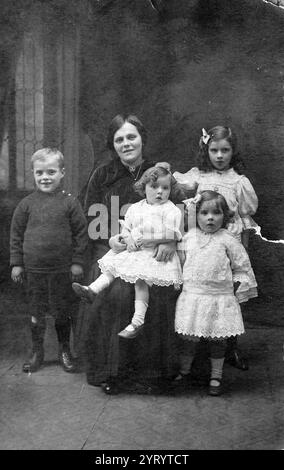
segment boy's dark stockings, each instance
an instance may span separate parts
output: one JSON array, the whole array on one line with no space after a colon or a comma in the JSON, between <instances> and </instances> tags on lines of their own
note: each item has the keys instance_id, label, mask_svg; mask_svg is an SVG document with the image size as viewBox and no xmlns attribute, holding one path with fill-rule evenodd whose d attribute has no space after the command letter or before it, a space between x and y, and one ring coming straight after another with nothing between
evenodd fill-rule
<instances>
[{"instance_id":1,"label":"boy's dark stockings","mask_svg":"<svg viewBox=\"0 0 284 470\"><path fill-rule=\"evenodd\" d=\"M44 339L45 328L36 324L32 323L31 325L32 347L32 352L30 358L24 363L22 368L23 372L28 373L36 372L40 368L43 363L44 359L44 349L43 345Z\"/></svg>"},{"instance_id":2,"label":"boy's dark stockings","mask_svg":"<svg viewBox=\"0 0 284 470\"><path fill-rule=\"evenodd\" d=\"M76 371L76 367L74 363L74 359L72 357L70 349L70 342L71 322L69 318L67 322L62 323L55 320L55 327L58 339L59 347L58 355L60 364L65 371L72 373Z\"/></svg>"}]
</instances>

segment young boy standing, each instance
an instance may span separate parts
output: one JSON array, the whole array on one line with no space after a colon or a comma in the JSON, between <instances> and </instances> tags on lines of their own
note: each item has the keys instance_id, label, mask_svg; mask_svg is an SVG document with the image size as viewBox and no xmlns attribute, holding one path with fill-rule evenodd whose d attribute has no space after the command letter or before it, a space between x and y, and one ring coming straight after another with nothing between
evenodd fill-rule
<instances>
[{"instance_id":1,"label":"young boy standing","mask_svg":"<svg viewBox=\"0 0 284 470\"><path fill-rule=\"evenodd\" d=\"M10 241L10 264L12 268L11 276L13 281L22 283L25 277L27 284L27 293L31 319L32 353L28 361L23 364L23 371L28 373L37 371L43 363L44 357L44 337L46 326L45 314L48 308L55 319L55 325L59 346L59 360L61 365L66 372L75 372L75 366L70 351L70 333L71 329L70 304L72 297L71 281L81 280L83 276L83 257L87 242L87 223L79 202L73 197L62 189L62 182L65 172L63 154L56 149L45 148L35 151L31 158L32 168L36 187L35 191L23 199L16 208L12 219Z\"/></svg>"}]
</instances>

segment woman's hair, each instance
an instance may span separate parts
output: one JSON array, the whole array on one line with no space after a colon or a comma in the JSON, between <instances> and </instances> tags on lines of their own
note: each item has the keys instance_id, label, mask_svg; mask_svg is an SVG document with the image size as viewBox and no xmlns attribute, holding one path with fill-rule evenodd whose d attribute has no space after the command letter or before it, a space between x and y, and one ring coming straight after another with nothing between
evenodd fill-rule
<instances>
[{"instance_id":1,"label":"woman's hair","mask_svg":"<svg viewBox=\"0 0 284 470\"><path fill-rule=\"evenodd\" d=\"M33 154L31 158L31 164L33 169L34 163L36 160L45 161L48 157L53 156L57 157L58 164L60 169L64 168L64 157L62 153L56 148L43 148L38 150Z\"/></svg>"},{"instance_id":2,"label":"woman's hair","mask_svg":"<svg viewBox=\"0 0 284 470\"><path fill-rule=\"evenodd\" d=\"M170 177L170 181L171 189L169 199L175 202L179 202L186 197L181 187L172 175L170 171L163 167L156 166L147 169L143 174L141 178L134 184L134 189L140 196L145 197L146 192L145 190L147 183L155 183L159 177L163 177L168 176Z\"/></svg>"},{"instance_id":3,"label":"woman's hair","mask_svg":"<svg viewBox=\"0 0 284 470\"><path fill-rule=\"evenodd\" d=\"M222 223L222 228L226 228L228 224L233 221L232 220L234 215L233 211L230 210L226 201L224 197L219 193L214 191L207 190L199 193L201 197L199 201L197 202L196 207L196 215L198 214L201 208L203 203L209 201L215 201L216 205L216 208L221 209L224 215L223 224ZM198 224L196 220L197 226Z\"/></svg>"},{"instance_id":4,"label":"woman's hair","mask_svg":"<svg viewBox=\"0 0 284 470\"><path fill-rule=\"evenodd\" d=\"M232 148L232 157L230 165L237 173L242 174L245 167L242 158L241 158L237 149L237 139L235 133L228 127L220 126L216 126L209 130L207 133L209 137L208 141L205 143L202 136L200 139L199 144L199 151L197 159L197 165L200 170L207 172L212 171L213 166L210 160L208 151L209 145L212 141L226 140L230 144Z\"/></svg>"},{"instance_id":5,"label":"woman's hair","mask_svg":"<svg viewBox=\"0 0 284 470\"><path fill-rule=\"evenodd\" d=\"M115 133L127 122L135 126L137 130L141 136L142 144L145 145L147 140L147 132L144 126L140 120L136 116L131 114L127 115L118 114L118 115L114 117L110 124L108 131L107 140L107 148L113 151L113 156L119 158L114 150L114 146L113 142Z\"/></svg>"}]
</instances>

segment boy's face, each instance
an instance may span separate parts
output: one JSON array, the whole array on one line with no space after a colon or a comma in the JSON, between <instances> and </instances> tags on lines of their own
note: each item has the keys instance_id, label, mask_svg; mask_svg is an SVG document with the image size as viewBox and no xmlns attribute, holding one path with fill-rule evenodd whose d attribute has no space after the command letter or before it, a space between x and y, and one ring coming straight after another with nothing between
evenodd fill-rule
<instances>
[{"instance_id":1,"label":"boy's face","mask_svg":"<svg viewBox=\"0 0 284 470\"><path fill-rule=\"evenodd\" d=\"M65 172L64 168L60 168L59 165L58 159L55 155L51 155L42 160L35 160L33 167L33 173L36 185L39 190L46 193L52 193L57 189L60 184L61 180L64 176Z\"/></svg>"}]
</instances>

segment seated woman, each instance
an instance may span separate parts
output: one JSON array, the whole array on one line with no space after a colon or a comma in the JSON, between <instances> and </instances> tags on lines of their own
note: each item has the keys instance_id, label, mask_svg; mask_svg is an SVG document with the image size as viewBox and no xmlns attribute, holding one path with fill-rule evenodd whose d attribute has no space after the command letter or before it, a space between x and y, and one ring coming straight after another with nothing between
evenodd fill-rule
<instances>
[{"instance_id":1,"label":"seated woman","mask_svg":"<svg viewBox=\"0 0 284 470\"><path fill-rule=\"evenodd\" d=\"M81 329L79 336L84 337L84 350L87 380L90 385L101 386L106 393L116 393L122 390L146 392L150 386L162 379L170 379L176 372L178 367L175 341L174 324L175 301L179 292L172 286L167 287L153 286L149 289L149 306L143 333L130 342L117 335L128 325L133 314L134 292L134 284L127 283L117 277L111 285L98 294L92 304L82 304L79 325ZM127 116L117 115L111 122L108 133L107 144L112 153L112 159L97 168L91 173L82 201L84 209L89 221L89 233L90 237L88 259L89 263L88 274L84 284L89 284L100 275L97 262L110 248L117 252L125 250L125 245L118 234L118 219L122 217L130 205L142 199L132 186L142 175L144 171L156 164L152 161L147 160L143 154L146 141L146 130L137 117L132 115ZM153 255L159 263L171 260L176 250L176 241L157 245ZM172 202L179 203L189 195L176 191L178 200ZM99 220L93 216L100 212ZM95 230L99 228L100 234Z\"/></svg>"}]
</instances>

